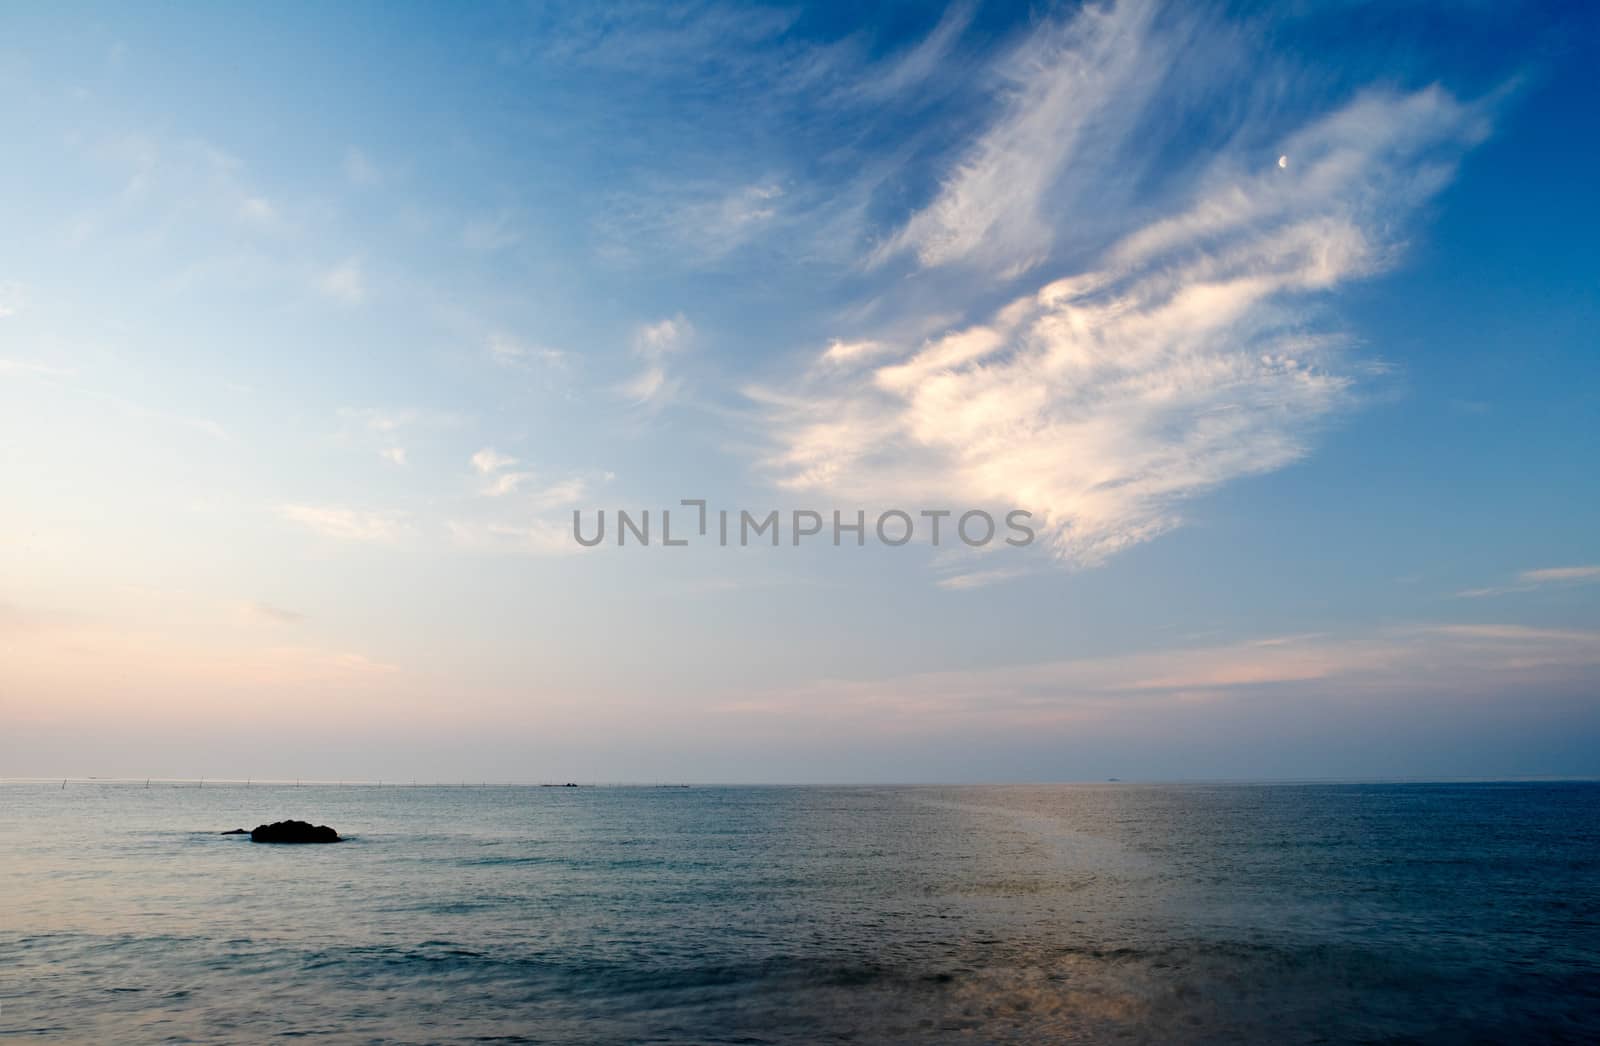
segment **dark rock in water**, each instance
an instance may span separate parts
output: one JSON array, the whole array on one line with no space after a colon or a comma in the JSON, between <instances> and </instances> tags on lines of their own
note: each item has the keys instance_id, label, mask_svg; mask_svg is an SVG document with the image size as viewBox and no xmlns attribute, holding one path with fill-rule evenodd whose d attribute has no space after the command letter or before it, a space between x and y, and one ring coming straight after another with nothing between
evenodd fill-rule
<instances>
[{"instance_id":1,"label":"dark rock in water","mask_svg":"<svg viewBox=\"0 0 1600 1046\"><path fill-rule=\"evenodd\" d=\"M314 826L306 822L293 820L287 820L267 825L258 826L250 832L251 840L258 843L334 843L342 841L335 830L328 826Z\"/></svg>"},{"instance_id":2,"label":"dark rock in water","mask_svg":"<svg viewBox=\"0 0 1600 1046\"><path fill-rule=\"evenodd\" d=\"M224 835L239 835L250 834L248 830L241 828L231 830L218 833Z\"/></svg>"}]
</instances>

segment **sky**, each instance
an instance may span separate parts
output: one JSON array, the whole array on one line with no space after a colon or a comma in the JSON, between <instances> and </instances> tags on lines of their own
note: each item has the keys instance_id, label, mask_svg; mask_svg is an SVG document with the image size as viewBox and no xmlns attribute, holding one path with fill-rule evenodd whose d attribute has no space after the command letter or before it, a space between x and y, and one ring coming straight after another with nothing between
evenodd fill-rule
<instances>
[{"instance_id":1,"label":"sky","mask_svg":"<svg viewBox=\"0 0 1600 1046\"><path fill-rule=\"evenodd\" d=\"M1595 17L1578 4L1152 3L1098 4L7 5L0 30L0 776L814 782L1600 775L1600 150ZM717 511L780 512L780 542L716 543ZM997 539L971 548L949 532L971 510L999 520ZM617 511L653 517L652 543L616 545ZM898 508L917 526L903 546L877 540L872 521ZM833 512L868 520L865 541L831 540ZM573 512L613 530L592 549L573 540ZM1027 511L1033 541L1006 545L1005 513ZM793 541L795 510L816 512L824 531ZM935 548L927 512L952 511ZM662 545L662 511L688 545Z\"/></svg>"}]
</instances>

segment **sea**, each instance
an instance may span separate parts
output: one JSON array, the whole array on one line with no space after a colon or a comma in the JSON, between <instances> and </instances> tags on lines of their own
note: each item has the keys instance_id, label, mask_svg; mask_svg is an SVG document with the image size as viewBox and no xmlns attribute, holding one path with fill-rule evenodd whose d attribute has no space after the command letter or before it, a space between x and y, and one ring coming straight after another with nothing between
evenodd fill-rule
<instances>
[{"instance_id":1,"label":"sea","mask_svg":"<svg viewBox=\"0 0 1600 1046\"><path fill-rule=\"evenodd\" d=\"M282 1039L334 1043L1600 1043L1600 784L1580 782L1143 785L1130 783L963 787L543 787L10 781L0 784L0 1038L23 1043L246 1043ZM218 832L291 817L336 827L345 843L273 847Z\"/></svg>"}]
</instances>

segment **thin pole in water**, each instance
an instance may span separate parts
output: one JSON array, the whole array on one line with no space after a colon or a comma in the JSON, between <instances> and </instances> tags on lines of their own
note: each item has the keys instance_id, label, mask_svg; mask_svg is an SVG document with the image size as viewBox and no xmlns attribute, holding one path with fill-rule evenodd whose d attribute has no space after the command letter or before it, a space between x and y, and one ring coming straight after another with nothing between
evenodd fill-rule
<instances>
[{"instance_id":1,"label":"thin pole in water","mask_svg":"<svg viewBox=\"0 0 1600 1046\"><path fill-rule=\"evenodd\" d=\"M67 780L68 779L63 779L62 785L61 786L61 790L64 790L66 786Z\"/></svg>"}]
</instances>

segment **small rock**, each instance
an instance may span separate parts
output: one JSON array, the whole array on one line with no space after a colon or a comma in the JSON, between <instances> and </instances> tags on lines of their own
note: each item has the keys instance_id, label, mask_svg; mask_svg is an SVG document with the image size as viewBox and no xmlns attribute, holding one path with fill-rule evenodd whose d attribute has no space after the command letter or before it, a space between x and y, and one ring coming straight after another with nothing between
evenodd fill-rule
<instances>
[{"instance_id":1,"label":"small rock","mask_svg":"<svg viewBox=\"0 0 1600 1046\"><path fill-rule=\"evenodd\" d=\"M237 835L250 834L248 830L241 828L238 828L218 833L224 835Z\"/></svg>"},{"instance_id":2,"label":"small rock","mask_svg":"<svg viewBox=\"0 0 1600 1046\"><path fill-rule=\"evenodd\" d=\"M250 832L251 840L258 843L333 843L340 842L341 838L335 830L326 825L314 826L305 821L288 820L259 826Z\"/></svg>"}]
</instances>

